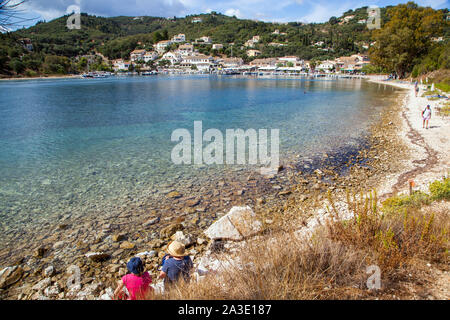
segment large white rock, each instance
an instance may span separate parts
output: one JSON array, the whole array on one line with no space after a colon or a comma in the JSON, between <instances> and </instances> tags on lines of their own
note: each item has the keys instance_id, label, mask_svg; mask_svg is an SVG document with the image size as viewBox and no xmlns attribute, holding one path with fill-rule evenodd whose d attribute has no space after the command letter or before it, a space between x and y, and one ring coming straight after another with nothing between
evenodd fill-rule
<instances>
[{"instance_id":1,"label":"large white rock","mask_svg":"<svg viewBox=\"0 0 450 320\"><path fill-rule=\"evenodd\" d=\"M172 237L172 239L177 241L185 245L186 247L194 243L195 242L191 235L186 235L182 232L184 231L177 231Z\"/></svg>"},{"instance_id":2,"label":"large white rock","mask_svg":"<svg viewBox=\"0 0 450 320\"><path fill-rule=\"evenodd\" d=\"M238 207L236 206L231 208L228 214L227 214L214 223L205 231L205 235L214 240L219 239L240 241L261 231L262 227L262 223L257 219L255 214L249 206L243 207Z\"/></svg>"}]
</instances>

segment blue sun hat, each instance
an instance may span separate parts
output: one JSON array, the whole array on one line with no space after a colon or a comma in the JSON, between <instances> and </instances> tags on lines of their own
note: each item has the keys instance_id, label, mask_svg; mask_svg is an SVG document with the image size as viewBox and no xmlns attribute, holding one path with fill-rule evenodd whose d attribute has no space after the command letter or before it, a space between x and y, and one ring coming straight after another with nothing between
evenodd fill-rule
<instances>
[{"instance_id":1,"label":"blue sun hat","mask_svg":"<svg viewBox=\"0 0 450 320\"><path fill-rule=\"evenodd\" d=\"M127 269L134 274L138 275L142 273L144 271L144 267L142 261L139 257L134 257L130 259L130 260L127 264Z\"/></svg>"}]
</instances>

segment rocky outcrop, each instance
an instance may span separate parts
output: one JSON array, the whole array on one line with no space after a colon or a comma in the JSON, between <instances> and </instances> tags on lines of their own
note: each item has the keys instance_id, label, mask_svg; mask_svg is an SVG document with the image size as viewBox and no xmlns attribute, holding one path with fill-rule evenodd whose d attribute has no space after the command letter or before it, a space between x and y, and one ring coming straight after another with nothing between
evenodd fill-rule
<instances>
[{"instance_id":1,"label":"rocky outcrop","mask_svg":"<svg viewBox=\"0 0 450 320\"><path fill-rule=\"evenodd\" d=\"M12 266L14 267L7 267L0 271L0 289L4 289L17 282L20 280L23 274L23 270L22 268L17 266Z\"/></svg>"},{"instance_id":2,"label":"rocky outcrop","mask_svg":"<svg viewBox=\"0 0 450 320\"><path fill-rule=\"evenodd\" d=\"M228 214L227 214L214 223L205 231L205 235L212 240L216 240L220 239L240 241L248 237L256 234L262 230L262 224L256 217L256 215L249 206L243 207L235 207L237 206L231 208Z\"/></svg>"}]
</instances>

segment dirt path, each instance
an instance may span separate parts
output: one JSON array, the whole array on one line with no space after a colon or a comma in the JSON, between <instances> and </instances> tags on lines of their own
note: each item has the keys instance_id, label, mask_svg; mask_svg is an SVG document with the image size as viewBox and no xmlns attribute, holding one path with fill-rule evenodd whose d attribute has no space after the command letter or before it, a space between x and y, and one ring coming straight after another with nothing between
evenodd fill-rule
<instances>
[{"instance_id":1,"label":"dirt path","mask_svg":"<svg viewBox=\"0 0 450 320\"><path fill-rule=\"evenodd\" d=\"M399 192L401 188L407 186L407 182L414 179L420 174L425 172L433 168L438 162L438 155L437 151L430 147L426 142L423 136L416 130L412 127L411 123L406 114L405 109L402 113L402 116L409 130L406 135L409 140L411 144L423 149L426 154L426 158L422 159L415 159L411 162L418 166L410 170L403 173L397 178L397 182L392 186L392 191L384 194L379 198L384 199L390 197Z\"/></svg>"},{"instance_id":2,"label":"dirt path","mask_svg":"<svg viewBox=\"0 0 450 320\"><path fill-rule=\"evenodd\" d=\"M377 79L370 81L384 85L391 85L408 90L404 101L402 115L403 122L401 125L400 135L411 150L411 156L403 162L405 168L383 182L379 189L382 200L399 192L407 191L409 187L408 181L413 179L416 190L428 191L428 187L429 183L448 175L450 170L450 118L438 117L436 114L436 108L441 101L429 101L426 97L421 97L424 87L422 87L418 97L415 96L412 83L388 82ZM428 103L432 107L432 114L429 130L422 128L421 112Z\"/></svg>"}]
</instances>

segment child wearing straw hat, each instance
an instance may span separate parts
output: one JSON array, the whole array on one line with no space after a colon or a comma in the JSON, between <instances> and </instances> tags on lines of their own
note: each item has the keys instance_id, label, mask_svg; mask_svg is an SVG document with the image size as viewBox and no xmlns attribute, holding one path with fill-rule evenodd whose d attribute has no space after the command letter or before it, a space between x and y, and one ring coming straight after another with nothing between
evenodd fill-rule
<instances>
[{"instance_id":1,"label":"child wearing straw hat","mask_svg":"<svg viewBox=\"0 0 450 320\"><path fill-rule=\"evenodd\" d=\"M172 241L174 242L170 243L167 250L168 254L167 256L163 258L162 266L160 274L160 278L164 279L165 283L171 284L177 281L182 276L185 281L189 281L190 275L189 276L190 271L193 267L193 264L191 258L185 254L185 245L177 241Z\"/></svg>"}]
</instances>

